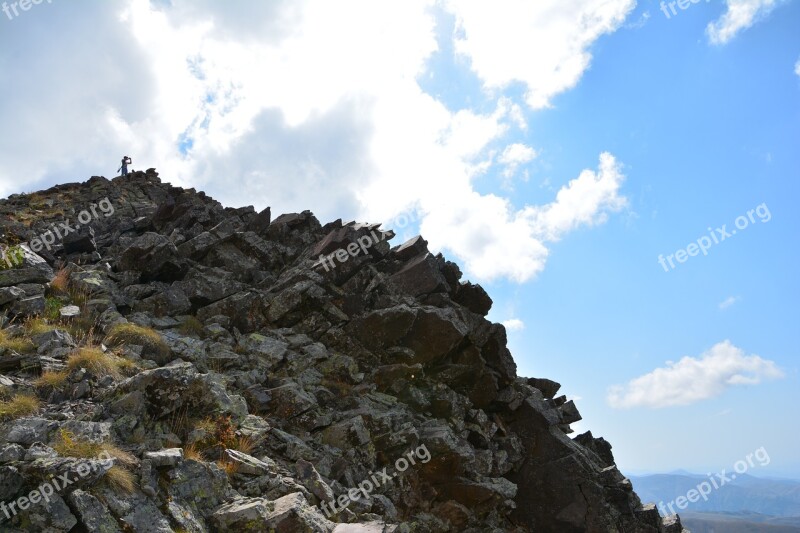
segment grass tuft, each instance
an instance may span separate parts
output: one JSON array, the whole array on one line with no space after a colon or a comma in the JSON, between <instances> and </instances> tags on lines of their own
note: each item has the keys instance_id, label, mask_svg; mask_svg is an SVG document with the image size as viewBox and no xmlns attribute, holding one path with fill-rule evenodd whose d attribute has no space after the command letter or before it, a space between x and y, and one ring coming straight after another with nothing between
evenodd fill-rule
<instances>
[{"instance_id":1,"label":"grass tuft","mask_svg":"<svg viewBox=\"0 0 800 533\"><path fill-rule=\"evenodd\" d=\"M84 347L76 349L68 358L67 365L68 369L85 368L95 376L100 377L110 376L115 379L119 379L123 376L123 372L131 370L135 365L130 361L107 352L103 352L99 347Z\"/></svg>"},{"instance_id":2,"label":"grass tuft","mask_svg":"<svg viewBox=\"0 0 800 533\"><path fill-rule=\"evenodd\" d=\"M36 347L30 339L23 337L17 337L13 338L4 330L0 330L0 348L20 353L25 353L32 352Z\"/></svg>"},{"instance_id":3,"label":"grass tuft","mask_svg":"<svg viewBox=\"0 0 800 533\"><path fill-rule=\"evenodd\" d=\"M135 475L125 468L115 465L110 468L106 473L103 478L106 484L115 492L125 494L132 494L136 488L136 482Z\"/></svg>"},{"instance_id":4,"label":"grass tuft","mask_svg":"<svg viewBox=\"0 0 800 533\"><path fill-rule=\"evenodd\" d=\"M69 371L65 370L60 370L56 371L52 370L47 370L43 372L41 376L34 380L34 386L41 388L60 389L66 381L69 375Z\"/></svg>"},{"instance_id":5,"label":"grass tuft","mask_svg":"<svg viewBox=\"0 0 800 533\"><path fill-rule=\"evenodd\" d=\"M41 404L38 398L34 396L26 394L18 394L7 400L0 401L0 419L5 420L11 420L20 418L34 414L40 409Z\"/></svg>"},{"instance_id":6,"label":"grass tuft","mask_svg":"<svg viewBox=\"0 0 800 533\"><path fill-rule=\"evenodd\" d=\"M145 353L155 357L156 362L164 362L170 356L170 349L159 333L152 329L140 326L130 323L124 323L113 326L109 332L104 342L110 346L133 345L138 345L143 346Z\"/></svg>"}]
</instances>

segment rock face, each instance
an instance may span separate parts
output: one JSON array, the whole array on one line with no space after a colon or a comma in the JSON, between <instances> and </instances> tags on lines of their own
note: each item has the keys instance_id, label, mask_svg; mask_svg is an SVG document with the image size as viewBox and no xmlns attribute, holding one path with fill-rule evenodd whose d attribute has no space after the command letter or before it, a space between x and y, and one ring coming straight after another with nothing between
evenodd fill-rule
<instances>
[{"instance_id":1,"label":"rock face","mask_svg":"<svg viewBox=\"0 0 800 533\"><path fill-rule=\"evenodd\" d=\"M0 419L0 495L6 503L30 494L47 477L68 472L79 480L54 492L48 500L0 517L2 531L84 531L475 532L681 532L680 519L663 520L652 505L644 506L615 466L610 444L588 432L571 439L570 424L582 419L574 403L556 395L560 385L545 378L519 378L502 326L485 320L493 301L480 286L464 281L457 265L431 253L421 236L391 248L392 233L375 225L331 223L323 226L309 211L272 217L270 210L225 208L204 194L163 184L154 169L109 181L101 177L0 201L0 226L9 244L24 242L104 197L114 205L114 216L100 217L74 236L36 254L28 250L19 268L0 271L0 311L6 311L0 343L1 401L37 394L42 404ZM110 460L82 456L64 443L114 444ZM32 332L19 325L27 317L43 314L52 333ZM91 350L118 371L90 362L80 350Z\"/></svg>"}]
</instances>

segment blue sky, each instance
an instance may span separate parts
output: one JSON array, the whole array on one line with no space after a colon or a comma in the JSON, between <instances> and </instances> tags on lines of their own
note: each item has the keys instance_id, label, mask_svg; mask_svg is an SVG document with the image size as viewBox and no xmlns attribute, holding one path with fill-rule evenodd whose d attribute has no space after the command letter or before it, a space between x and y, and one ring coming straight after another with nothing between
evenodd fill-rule
<instances>
[{"instance_id":1,"label":"blue sky","mask_svg":"<svg viewBox=\"0 0 800 533\"><path fill-rule=\"evenodd\" d=\"M489 318L506 323L520 375L555 378L585 417L575 428L610 440L621 470L634 473L686 469L702 473L728 467L763 446L772 462L751 474L800 478L794 408L800 399L797 261L800 110L800 2L772 0L715 0L690 4L667 19L656 1L611 0L348 2L334 4L317 0L219 3L208 0L85 2L80 5L54 0L0 15L0 195L112 174L124 152L133 156L133 168L157 167L166 181L204 190L227 205L273 206L273 213L312 209L323 223L336 218L390 221L410 212L417 222L399 230L398 241L421 230L434 249L459 262L468 278L486 286L496 303ZM731 236L678 263L674 254L725 225Z\"/></svg>"}]
</instances>

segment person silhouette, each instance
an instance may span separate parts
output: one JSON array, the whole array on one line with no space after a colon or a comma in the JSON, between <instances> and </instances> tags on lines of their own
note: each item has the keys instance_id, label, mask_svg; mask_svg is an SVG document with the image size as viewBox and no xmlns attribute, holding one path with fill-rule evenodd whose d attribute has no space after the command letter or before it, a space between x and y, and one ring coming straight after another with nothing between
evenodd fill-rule
<instances>
[{"instance_id":1,"label":"person silhouette","mask_svg":"<svg viewBox=\"0 0 800 533\"><path fill-rule=\"evenodd\" d=\"M117 170L120 171L121 169L121 176L126 176L128 173L128 165L132 163L132 161L130 157L126 155L122 159L120 168Z\"/></svg>"}]
</instances>

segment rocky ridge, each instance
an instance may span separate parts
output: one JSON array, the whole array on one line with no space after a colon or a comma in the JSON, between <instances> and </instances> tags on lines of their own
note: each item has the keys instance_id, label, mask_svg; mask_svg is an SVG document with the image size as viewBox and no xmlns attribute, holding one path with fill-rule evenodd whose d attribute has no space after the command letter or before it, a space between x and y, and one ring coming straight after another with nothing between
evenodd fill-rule
<instances>
[{"instance_id":1,"label":"rocky ridge","mask_svg":"<svg viewBox=\"0 0 800 533\"><path fill-rule=\"evenodd\" d=\"M20 263L0 265L0 468L0 501L16 503L16 512L0 511L0 531L206 532L217 531L338 532L685 532L677 517L661 518L653 504L643 505L615 464L610 444L588 432L571 438L570 424L582 419L575 405L558 394L559 384L547 379L518 377L503 326L485 320L493 301L480 286L465 282L457 265L429 252L421 236L392 248L393 233L373 224L333 222L323 225L308 211L271 217L270 209L226 208L203 193L163 184L154 169L111 180L100 177L0 201L0 225L5 243L27 242L106 197L114 207L113 216L99 216L50 247L24 247ZM65 475L75 481L25 509L20 501L49 480ZM331 269L318 258L332 255Z\"/></svg>"}]
</instances>

